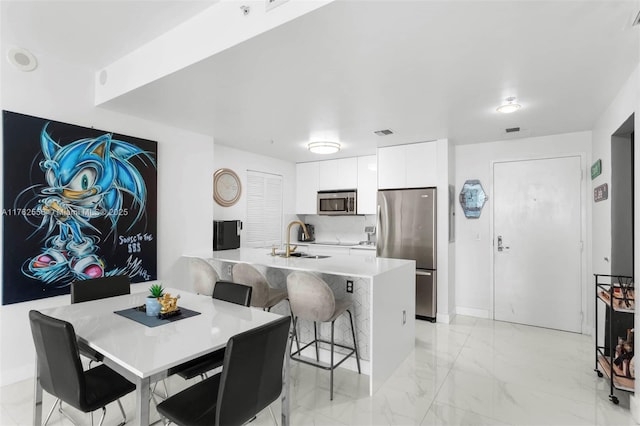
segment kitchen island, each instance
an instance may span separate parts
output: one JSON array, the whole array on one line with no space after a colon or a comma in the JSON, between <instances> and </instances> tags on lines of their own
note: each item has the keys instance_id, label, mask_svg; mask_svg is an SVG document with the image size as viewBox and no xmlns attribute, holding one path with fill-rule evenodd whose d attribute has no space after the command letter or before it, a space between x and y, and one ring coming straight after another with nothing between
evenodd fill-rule
<instances>
[{"instance_id":1,"label":"kitchen island","mask_svg":"<svg viewBox=\"0 0 640 426\"><path fill-rule=\"evenodd\" d=\"M359 256L337 255L322 258L308 257L286 257L272 256L268 249L241 248L241 249L210 252L191 256L204 259L211 264L223 280L232 280L231 271L233 264L243 262L252 264L266 276L271 286L278 288L286 288L286 276L293 271L304 271L317 274L327 282L337 298L352 298L357 340L364 373L370 376L369 393L373 393L391 374L409 354L414 347L415 333L415 262L411 260L377 258L373 256ZM353 345L348 317L342 316L336 320L336 342L348 345ZM313 340L313 324L299 321L301 343ZM285 301L271 310L276 313L289 314L289 305ZM322 337L329 337L329 324L323 324L319 331ZM355 370L355 360L352 356L343 366ZM321 360L329 360L329 350L321 352ZM315 357L315 351L309 347L308 355Z\"/></svg>"}]
</instances>

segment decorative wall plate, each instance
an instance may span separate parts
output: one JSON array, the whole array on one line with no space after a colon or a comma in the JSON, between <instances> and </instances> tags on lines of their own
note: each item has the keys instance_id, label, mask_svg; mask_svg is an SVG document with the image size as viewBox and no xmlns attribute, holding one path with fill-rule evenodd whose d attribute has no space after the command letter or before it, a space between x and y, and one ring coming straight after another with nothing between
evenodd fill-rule
<instances>
[{"instance_id":1,"label":"decorative wall plate","mask_svg":"<svg viewBox=\"0 0 640 426\"><path fill-rule=\"evenodd\" d=\"M479 218L483 207L486 202L488 197L484 191L479 180L475 179L473 180L466 180L459 195L459 200L466 218Z\"/></svg>"},{"instance_id":2,"label":"decorative wall plate","mask_svg":"<svg viewBox=\"0 0 640 426\"><path fill-rule=\"evenodd\" d=\"M241 181L237 174L232 170L225 168L220 168L214 174L214 178L213 183L214 191L213 195L216 202L220 205L226 207L232 206L239 200L241 193Z\"/></svg>"}]
</instances>

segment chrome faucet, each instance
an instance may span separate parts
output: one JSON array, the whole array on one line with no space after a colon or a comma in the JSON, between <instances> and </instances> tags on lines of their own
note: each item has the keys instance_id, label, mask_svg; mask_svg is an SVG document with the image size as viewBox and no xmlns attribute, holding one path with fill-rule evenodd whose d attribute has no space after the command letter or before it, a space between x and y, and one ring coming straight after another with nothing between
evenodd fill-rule
<instances>
[{"instance_id":1,"label":"chrome faucet","mask_svg":"<svg viewBox=\"0 0 640 426\"><path fill-rule=\"evenodd\" d=\"M290 257L291 253L295 252L296 248L297 250L297 245L294 245L293 249L291 248L290 239L291 229L293 225L298 224L302 227L306 237L310 239L310 235L307 228L303 222L299 221L293 221L288 225L287 232L287 239L285 257Z\"/></svg>"}]
</instances>

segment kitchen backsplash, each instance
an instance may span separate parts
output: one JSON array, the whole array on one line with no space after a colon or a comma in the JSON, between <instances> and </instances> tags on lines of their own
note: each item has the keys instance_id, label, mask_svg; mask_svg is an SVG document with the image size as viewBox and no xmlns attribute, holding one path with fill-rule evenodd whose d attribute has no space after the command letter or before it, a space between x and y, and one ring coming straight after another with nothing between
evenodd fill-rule
<instances>
[{"instance_id":1,"label":"kitchen backsplash","mask_svg":"<svg viewBox=\"0 0 640 426\"><path fill-rule=\"evenodd\" d=\"M315 238L316 242L358 242L367 240L367 234L364 232L365 226L376 226L376 215L348 216L331 216L309 215L300 215L300 219L306 223L315 225ZM375 234L372 238L375 242Z\"/></svg>"}]
</instances>

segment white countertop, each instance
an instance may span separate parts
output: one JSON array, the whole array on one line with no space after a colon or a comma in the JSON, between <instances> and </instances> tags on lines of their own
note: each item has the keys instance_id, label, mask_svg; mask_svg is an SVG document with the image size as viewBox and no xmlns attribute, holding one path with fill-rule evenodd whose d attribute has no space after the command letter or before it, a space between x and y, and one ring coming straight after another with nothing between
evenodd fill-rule
<instances>
[{"instance_id":1,"label":"white countertop","mask_svg":"<svg viewBox=\"0 0 640 426\"><path fill-rule=\"evenodd\" d=\"M206 253L194 254L190 256L208 259L215 259L234 263L243 262L275 268L308 271L330 274L369 278L409 264L415 265L415 261L411 260L382 258L371 256L362 257L360 256L334 255L321 259L271 256L268 248L242 248L233 250L213 251Z\"/></svg>"}]
</instances>

